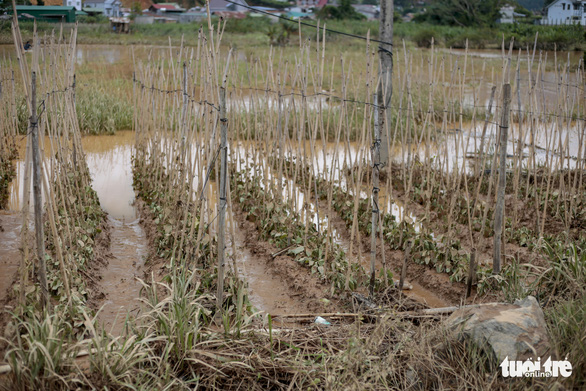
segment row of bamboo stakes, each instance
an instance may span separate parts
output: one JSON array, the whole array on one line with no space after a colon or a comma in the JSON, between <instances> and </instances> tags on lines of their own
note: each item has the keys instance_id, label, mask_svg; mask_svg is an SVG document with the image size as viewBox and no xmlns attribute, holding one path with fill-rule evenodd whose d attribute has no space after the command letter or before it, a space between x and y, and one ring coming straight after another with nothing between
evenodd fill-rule
<instances>
[{"instance_id":1,"label":"row of bamboo stakes","mask_svg":"<svg viewBox=\"0 0 586 391\"><path fill-rule=\"evenodd\" d=\"M90 178L81 144L81 136L75 110L75 61L77 28L73 29L69 37L65 37L61 26L59 31L40 37L34 25L32 54L25 52L17 18L13 19L12 30L16 55L17 69L15 73L11 61L5 61L0 70L3 80L9 80L8 88L2 88L2 100L10 103L1 109L0 134L3 145L8 142L15 144L15 137L27 138L23 161L24 175L21 240L22 254L19 276L19 303L26 304L27 288L32 284L39 285L42 308L51 307L48 274L56 274L63 284L63 294L69 304L75 298L72 289L72 280L79 267L73 254L81 235L78 228L83 224L79 206L86 204L86 187L90 186ZM27 133L17 137L18 119L16 112L17 98L25 98L29 114ZM47 265L47 255L58 262L57 270L53 263ZM74 180L73 172L79 175L80 181ZM47 247L52 250L46 254ZM34 233L30 230L34 224Z\"/></svg>"},{"instance_id":2,"label":"row of bamboo stakes","mask_svg":"<svg viewBox=\"0 0 586 391\"><path fill-rule=\"evenodd\" d=\"M155 185L168 191L179 201L187 186L201 221L205 221L210 235L224 233L216 217L226 209L218 204L227 198L213 192L206 175L211 171L226 174L216 157L226 150L221 140L223 125L227 125L229 160L250 175L261 175L266 192L259 204L275 200L287 203L302 216L307 226L314 223L320 231L327 229L333 243L335 233L328 223L332 218L332 188L328 189L327 210L320 210L320 203L312 201L318 192L317 177L339 185L354 196L348 253L362 258L358 222L358 200L370 197L374 187L373 208L384 216L400 205L402 220L414 213L410 199L416 181L423 184L424 199L432 201L438 188L447 195L449 210L444 234L451 243L459 227L457 200L464 198L470 235L464 247L472 253L474 246L472 222L481 218L483 228L490 210L494 210L493 268L499 273L502 254L506 252L505 217L511 218L513 230L521 225L517 201L505 212L505 176L511 172L514 198L526 201L544 196L545 202L534 202L538 223L532 229L538 239L546 235L550 201L555 193L564 209L562 224L569 233L573 217L571 209L584 203L583 181L585 120L584 63L561 58L561 53L538 52L534 46L517 51L504 42L500 59L477 58L467 50L456 54L432 47L429 51L410 52L403 41L402 48L395 48L394 92L388 109L395 113L387 123L379 120L387 113L380 103L390 98L381 91L376 48L366 43L363 58L350 62L343 55L326 58L326 34L304 44L298 49L270 48L257 58L244 58L220 47L222 24L213 29L208 37L200 31L193 48L186 47L184 41L163 56L136 65L135 86L135 127L137 131L137 162L148 161L156 165L152 175ZM380 143L380 132L387 132L393 167L381 185L376 183L379 156L371 150ZM296 158L293 178L286 178L282 167ZM431 201L416 218L426 221L431 220ZM178 229L175 242L182 244L190 234ZM371 262L371 273L380 265L382 254ZM393 180L403 182L403 191L396 190ZM488 191L480 186L488 175ZM188 259L191 254L180 254L174 259ZM380 228L382 217L371 222ZM467 182L477 177L475 186ZM430 229L419 223L420 230ZM375 200L380 190L382 200ZM486 208L475 207L482 202ZM377 239L373 234L373 249Z\"/></svg>"},{"instance_id":3,"label":"row of bamboo stakes","mask_svg":"<svg viewBox=\"0 0 586 391\"><path fill-rule=\"evenodd\" d=\"M219 271L224 265L223 213L232 209L227 175L228 159L240 170L255 170L251 175L262 175L266 192L262 204L274 199L286 202L309 224L328 232L334 242L334 231L328 223L332 218L332 187L328 191L326 211L320 210L319 203L311 202L318 192L317 177L340 185L354 197L349 253L362 258L358 225L358 201L380 190L382 199L372 205L383 216L391 211L393 203L402 205L401 219L410 215L410 199L415 173L421 173L426 199L431 200L437 187L449 197L447 236L449 241L458 225L456 218L458 196L466 200L469 227L478 212L474 206L480 198L480 182L475 189L468 185L469 175L485 176L488 163L495 172L499 155L500 176L490 174L486 203L491 207L504 209L504 177L508 166L513 173L513 192L516 198L537 197L537 188L545 192L545 203L534 203L538 221L535 231L538 237L544 236L549 201L555 192L564 208L563 226L570 231L573 206L583 205L584 133L584 63L558 60L558 54L541 53L531 48L515 52L504 44L500 64L471 56L467 50L458 56L433 48L423 54L395 48L394 94L389 107L381 107L388 97L381 94L375 46L366 43L363 57L357 64L340 55L327 59L325 34L290 53L270 47L265 58L238 60L221 46L223 25L213 26L209 20L209 35L200 31L191 48L184 42L160 56L151 55L144 63L135 62L134 94L136 142L136 169L151 181L151 187L171 195L170 205L184 205L183 216L173 231L173 260L179 264L199 257L200 246L185 246L192 238L197 244L207 235L219 237ZM31 115L25 164L25 187L23 215L23 244L28 233L31 179L35 183L36 205L41 205L40 188L44 188L46 212L53 238L66 246L75 240L72 226L57 230L57 211L61 206L74 214L73 199L85 196L81 188L89 184L89 173L82 184L68 182L67 170L72 166L87 173L75 115L74 74L75 30L67 43L61 32L42 41L35 33L31 66L23 50L16 20L13 32L23 87ZM390 171L385 183L375 184L378 164L370 149L378 144L381 131L389 135L386 147L399 170ZM56 254L68 296L70 258L56 245ZM25 245L21 279L26 287L31 253ZM38 275L43 274L44 248L37 233ZM297 158L293 178L287 180L282 167L293 157ZM521 183L532 178L540 184L523 195L518 193ZM198 232L186 231L188 215L200 219ZM503 213L495 212L495 230L503 232ZM4 141L16 132L8 120L2 132ZM221 178L220 191L214 194L210 172ZM497 271L501 240L495 235L494 260ZM391 175L398 175L404 189L401 195L394 187ZM515 202L511 212L513 229L520 224ZM42 115L36 120L37 98L43 96ZM385 109L397 113L380 126ZM429 220L432 211L429 201L421 218ZM512 121L511 143L507 139L509 117ZM472 150L476 158L472 164L465 158ZM368 185L364 179L374 166ZM49 145L38 135L49 135ZM554 176L567 170L557 183ZM482 227L490 209L485 207ZM372 223L380 227L381 217ZM10 72L3 69L3 80ZM481 97L491 96L487 104ZM470 236L468 246L474 247Z\"/></svg>"}]
</instances>

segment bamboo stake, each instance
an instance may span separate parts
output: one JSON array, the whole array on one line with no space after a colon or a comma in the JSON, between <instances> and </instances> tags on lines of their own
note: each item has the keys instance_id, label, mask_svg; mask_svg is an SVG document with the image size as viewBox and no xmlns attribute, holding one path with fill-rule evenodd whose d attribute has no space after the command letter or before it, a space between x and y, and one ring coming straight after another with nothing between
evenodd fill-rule
<instances>
[{"instance_id":1,"label":"bamboo stake","mask_svg":"<svg viewBox=\"0 0 586 391\"><path fill-rule=\"evenodd\" d=\"M45 308L49 305L49 295L46 271L45 250L42 216L42 202L41 165L42 165L39 147L39 133L37 113L36 109L37 105L36 95L37 91L37 79L36 72L32 72L31 79L31 109L30 126L32 137L33 179L34 202L35 224L37 254L39 266L38 275L38 279L40 284L42 301L41 302L42 307Z\"/></svg>"},{"instance_id":2,"label":"bamboo stake","mask_svg":"<svg viewBox=\"0 0 586 391\"><path fill-rule=\"evenodd\" d=\"M226 103L225 86L220 87L220 111L221 133L220 155L221 161L220 181L218 211L219 216L218 239L218 269L217 292L217 310L222 311L223 298L224 276L225 236L226 195L227 165L227 140L228 120L226 114Z\"/></svg>"},{"instance_id":3,"label":"bamboo stake","mask_svg":"<svg viewBox=\"0 0 586 391\"><path fill-rule=\"evenodd\" d=\"M497 194L497 202L495 210L494 231L495 231L494 240L493 269L493 274L499 274L501 266L501 243L503 232L506 177L506 167L507 141L509 122L509 107L511 99L511 89L510 84L503 85L503 104L502 119L500 127L500 151L499 178Z\"/></svg>"}]
</instances>

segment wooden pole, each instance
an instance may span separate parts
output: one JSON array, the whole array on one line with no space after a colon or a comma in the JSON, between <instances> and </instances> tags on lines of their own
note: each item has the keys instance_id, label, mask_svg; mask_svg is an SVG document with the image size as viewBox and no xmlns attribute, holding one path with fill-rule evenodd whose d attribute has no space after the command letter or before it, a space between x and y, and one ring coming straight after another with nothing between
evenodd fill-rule
<instances>
[{"instance_id":1,"label":"wooden pole","mask_svg":"<svg viewBox=\"0 0 586 391\"><path fill-rule=\"evenodd\" d=\"M473 283L476 276L476 249L473 249L470 259L469 270L467 282L466 298L470 297L472 286Z\"/></svg>"},{"instance_id":2,"label":"wooden pole","mask_svg":"<svg viewBox=\"0 0 586 391\"><path fill-rule=\"evenodd\" d=\"M372 159L373 163L372 170L373 181L372 198L372 210L371 233L371 259L370 282L370 295L374 293L375 278L376 272L376 243L379 213L379 171L381 155L380 149L381 143L381 129L379 121L381 114L376 106L377 104L377 94L374 94L375 109L374 136L372 151ZM357 188L357 193L359 193Z\"/></svg>"},{"instance_id":3,"label":"wooden pole","mask_svg":"<svg viewBox=\"0 0 586 391\"><path fill-rule=\"evenodd\" d=\"M38 121L36 109L37 105L36 98L36 72L32 72L31 85L31 111L30 124L32 137L33 177L33 186L35 223L37 254L39 264L38 273L38 279L41 289L42 307L46 308L49 301L48 282L47 284L44 244L44 237L42 217L42 204L41 165L41 159L39 147L39 142Z\"/></svg>"},{"instance_id":4,"label":"wooden pole","mask_svg":"<svg viewBox=\"0 0 586 391\"><path fill-rule=\"evenodd\" d=\"M501 251L504 216L504 204L506 181L506 168L507 142L509 122L509 109L511 101L511 85L506 83L503 87L503 105L502 118L500 128L500 141L499 146L500 152L499 173L499 177L497 193L497 200L494 219L494 243L493 266L493 274L500 274L501 260Z\"/></svg>"},{"instance_id":5,"label":"wooden pole","mask_svg":"<svg viewBox=\"0 0 586 391\"><path fill-rule=\"evenodd\" d=\"M485 161L484 156L485 155L484 148L486 133L492 109L493 103L494 98L496 90L496 86L492 86L491 93L487 112L486 113L486 117L484 123L481 137L480 146L476 157L475 166L475 176L478 177L480 169L484 170L484 165ZM477 197L475 197L475 202ZM481 182L481 180L478 181Z\"/></svg>"},{"instance_id":6,"label":"wooden pole","mask_svg":"<svg viewBox=\"0 0 586 391\"><path fill-rule=\"evenodd\" d=\"M379 116L380 140L382 147L380 151L380 162L383 166L389 164L389 130L391 123L391 108L393 61L392 53L393 33L393 17L394 11L393 0L381 0L381 10L379 28L379 39L384 42L379 44L379 57L380 61L378 99L379 104L384 107L384 116Z\"/></svg>"},{"instance_id":7,"label":"wooden pole","mask_svg":"<svg viewBox=\"0 0 586 391\"><path fill-rule=\"evenodd\" d=\"M406 245L406 249L404 255L402 267L399 284L398 289L401 290L403 289L406 276L407 266L410 259L411 243L411 241L408 241Z\"/></svg>"},{"instance_id":8,"label":"wooden pole","mask_svg":"<svg viewBox=\"0 0 586 391\"><path fill-rule=\"evenodd\" d=\"M225 87L220 87L220 111L221 133L221 140L220 151L221 163L219 197L218 226L218 270L217 293L217 310L221 311L223 300L224 276L225 248L225 228L226 206L227 202L226 197L227 163L227 124L228 120L226 116L226 104Z\"/></svg>"}]
</instances>

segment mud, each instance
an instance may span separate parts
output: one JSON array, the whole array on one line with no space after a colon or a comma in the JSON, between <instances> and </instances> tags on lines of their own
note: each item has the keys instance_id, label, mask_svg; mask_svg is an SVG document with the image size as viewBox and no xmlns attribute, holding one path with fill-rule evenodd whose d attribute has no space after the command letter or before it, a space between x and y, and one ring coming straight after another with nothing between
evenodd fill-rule
<instances>
[{"instance_id":1,"label":"mud","mask_svg":"<svg viewBox=\"0 0 586 391\"><path fill-rule=\"evenodd\" d=\"M22 221L20 213L0 212L0 303L4 303L7 298L15 280L18 270L21 258L20 245L20 236Z\"/></svg>"},{"instance_id":2,"label":"mud","mask_svg":"<svg viewBox=\"0 0 586 391\"><path fill-rule=\"evenodd\" d=\"M127 315L135 317L140 308L139 298L142 285L136 278L143 278L143 272L144 261L147 255L147 243L145 234L137 219L128 223L109 217L109 223L111 232L110 239L110 254L107 260L107 265L101 272L100 290L105 296L102 302L102 307L98 318L105 328L114 335L120 335L123 331L125 319Z\"/></svg>"},{"instance_id":3,"label":"mud","mask_svg":"<svg viewBox=\"0 0 586 391\"><path fill-rule=\"evenodd\" d=\"M412 289L401 291L405 296L426 306L436 308L448 306L459 302L456 298L460 293L461 288L456 286L456 293L452 292L453 289L449 289L441 288L445 291L438 295L438 285L430 283L434 280L439 279L445 284L445 279L437 272L438 276L433 276L433 270L430 270L424 278L420 278L421 270L416 271L414 267L409 265L407 272L407 283L411 285ZM366 257L370 254L371 238L363 235L355 239L355 243L353 247L353 254L348 254L351 238L350 231L347 227L345 222L339 217L335 211L332 211L331 224L339 234L343 243L342 248L346 251L350 261L359 262L364 267L366 271L370 271L370 259ZM391 270L396 280L400 276L400 272L402 264L402 252L396 251L391 251L385 244L385 258L386 266L382 264L382 256L380 238L377 238L377 260L376 267L377 271L381 270L385 267ZM320 202L320 208L326 208L325 201ZM433 287L433 291L429 289Z\"/></svg>"},{"instance_id":4,"label":"mud","mask_svg":"<svg viewBox=\"0 0 586 391\"><path fill-rule=\"evenodd\" d=\"M131 156L134 133L130 131L121 131L113 136L85 136L82 141L92 180L92 186L98 195L101 207L108 213L106 246L103 266L94 272L99 279L93 304L100 312L98 318L107 331L115 335L119 335L123 332L126 316L135 317L140 309L140 291L142 286L137 278L144 278L144 264L148 251L148 242L134 206L135 198L132 182Z\"/></svg>"},{"instance_id":5,"label":"mud","mask_svg":"<svg viewBox=\"0 0 586 391\"><path fill-rule=\"evenodd\" d=\"M275 246L259 238L259 233L252 222L246 220L245 215L239 210L234 210L236 255L235 264L238 276L248 283L248 292L251 303L258 309L274 316L296 314L303 314L321 312L333 312L342 310L342 305L330 295L329 287L288 255L281 255L274 258L270 255L279 251Z\"/></svg>"}]
</instances>

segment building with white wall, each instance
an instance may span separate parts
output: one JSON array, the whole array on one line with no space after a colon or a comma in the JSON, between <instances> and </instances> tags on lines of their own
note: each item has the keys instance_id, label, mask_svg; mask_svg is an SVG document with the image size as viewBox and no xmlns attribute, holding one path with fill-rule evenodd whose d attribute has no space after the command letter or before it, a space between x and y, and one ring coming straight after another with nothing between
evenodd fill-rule
<instances>
[{"instance_id":1,"label":"building with white wall","mask_svg":"<svg viewBox=\"0 0 586 391\"><path fill-rule=\"evenodd\" d=\"M546 7L546 15L542 20L541 24L556 25L579 24L586 27L586 0L556 0Z\"/></svg>"},{"instance_id":2,"label":"building with white wall","mask_svg":"<svg viewBox=\"0 0 586 391\"><path fill-rule=\"evenodd\" d=\"M104 15L108 17L122 17L121 7L122 5L120 0L84 0L84 6L87 7L96 8L102 10ZM64 1L70 1L66 0Z\"/></svg>"},{"instance_id":3,"label":"building with white wall","mask_svg":"<svg viewBox=\"0 0 586 391\"><path fill-rule=\"evenodd\" d=\"M63 0L63 6L69 6L76 7L74 8L78 11L82 11L82 1L80 0Z\"/></svg>"}]
</instances>

